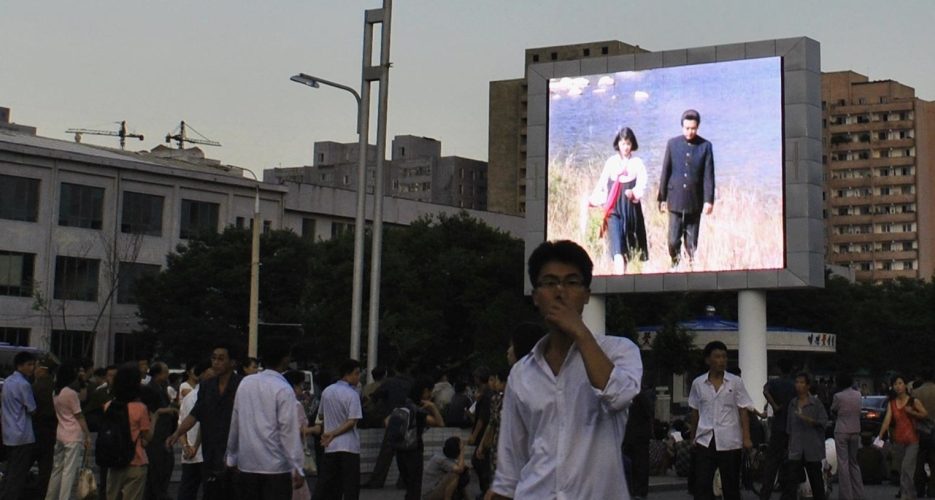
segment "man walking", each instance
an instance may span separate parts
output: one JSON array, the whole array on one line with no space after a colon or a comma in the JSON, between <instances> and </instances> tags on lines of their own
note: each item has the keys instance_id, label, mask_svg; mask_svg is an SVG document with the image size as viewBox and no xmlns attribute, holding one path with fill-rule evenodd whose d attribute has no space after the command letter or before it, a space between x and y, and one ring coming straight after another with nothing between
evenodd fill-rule
<instances>
[{"instance_id":1,"label":"man walking","mask_svg":"<svg viewBox=\"0 0 935 500\"><path fill-rule=\"evenodd\" d=\"M935 446L928 440L920 439L915 478L916 489L919 498L928 497L935 497ZM928 419L932 419L932 415L935 411L935 374L930 368L922 372L921 385L914 387L912 395L921 402L929 413ZM925 465L928 465L931 475L925 473Z\"/></svg>"},{"instance_id":2,"label":"man walking","mask_svg":"<svg viewBox=\"0 0 935 500\"><path fill-rule=\"evenodd\" d=\"M787 430L787 419L789 402L796 396L793 376L792 378L793 365L791 360L787 358L779 359L780 377L772 379L765 384L763 393L774 414L770 423L770 434L765 465L763 470L762 487L760 495L761 500L768 500L771 496L778 472L779 478L779 491L786 491L786 486L788 481L787 470L783 465L787 458L789 437Z\"/></svg>"},{"instance_id":3,"label":"man walking","mask_svg":"<svg viewBox=\"0 0 935 500\"><path fill-rule=\"evenodd\" d=\"M172 447L182 434L187 432L197 423L201 424L204 488L204 500L231 500L234 494L231 476L224 462L231 423L234 401L242 377L234 372L235 362L237 355L229 345L221 343L213 348L211 356L211 367L214 377L200 383L197 400L189 415L180 423L178 428L166 441L166 447Z\"/></svg>"},{"instance_id":4,"label":"man walking","mask_svg":"<svg viewBox=\"0 0 935 500\"><path fill-rule=\"evenodd\" d=\"M724 500L740 500L740 482L741 448L752 448L749 430L749 416L746 409L753 407L753 402L746 390L740 377L727 372L727 346L721 341L712 341L705 346L703 354L710 371L699 376L693 381L688 402L691 409L691 423L696 461L694 495L696 499L707 500L714 499L712 486L716 469L720 472Z\"/></svg>"},{"instance_id":5,"label":"man walking","mask_svg":"<svg viewBox=\"0 0 935 500\"><path fill-rule=\"evenodd\" d=\"M513 365L504 396L496 472L487 498L556 499L629 499L621 450L627 419L627 408L640 389L642 365L638 348L626 338L594 336L583 322L581 315L590 297L593 263L583 248L571 241L544 242L529 256L528 273L533 288L532 299L550 332L535 345L532 352Z\"/></svg>"},{"instance_id":6,"label":"man walking","mask_svg":"<svg viewBox=\"0 0 935 500\"><path fill-rule=\"evenodd\" d=\"M668 212L668 248L673 268L679 264L683 239L690 263L693 260L697 246L701 214L710 215L713 211L715 188L713 145L697 134L701 121L699 112L690 108L684 112L681 119L682 135L673 138L668 141L664 157L657 200L661 212Z\"/></svg>"},{"instance_id":7,"label":"man walking","mask_svg":"<svg viewBox=\"0 0 935 500\"><path fill-rule=\"evenodd\" d=\"M150 382L142 388L142 394L143 402L147 404L150 413L155 415L153 435L152 441L145 447L149 463L146 481L146 499L151 500L164 500L168 498L168 484L175 464L174 453L165 447L163 443L173 432L177 426L177 418L178 408L173 405L167 392L169 375L168 366L162 361L153 363L149 372Z\"/></svg>"},{"instance_id":8,"label":"man walking","mask_svg":"<svg viewBox=\"0 0 935 500\"><path fill-rule=\"evenodd\" d=\"M834 432L835 449L837 458L838 482L840 486L839 499L844 500L858 500L864 498L863 481L858 461L858 451L860 447L860 431L861 397L859 392L853 388L853 380L850 375L842 374L837 377L838 392L834 394L831 409L832 414L836 414L836 420Z\"/></svg>"},{"instance_id":9,"label":"man walking","mask_svg":"<svg viewBox=\"0 0 935 500\"><path fill-rule=\"evenodd\" d=\"M305 480L303 471L304 459L294 390L282 375L288 368L290 361L290 348L282 343L270 343L263 361L266 370L242 379L236 394L227 445L226 464L237 469L237 497L246 500L267 500L291 498L293 489L299 489Z\"/></svg>"},{"instance_id":10,"label":"man walking","mask_svg":"<svg viewBox=\"0 0 935 500\"><path fill-rule=\"evenodd\" d=\"M16 354L14 358L15 371L5 380L0 401L2 409L2 438L7 454L7 467L1 500L19 500L23 495L26 479L33 460L35 438L31 416L37 408L29 378L33 376L36 366L36 358L31 352L23 351Z\"/></svg>"},{"instance_id":11,"label":"man walking","mask_svg":"<svg viewBox=\"0 0 935 500\"><path fill-rule=\"evenodd\" d=\"M360 399L356 391L361 376L360 363L356 360L351 359L342 363L339 371L342 378L323 391L319 408L319 415L323 416L323 433L321 437L321 443L325 450L323 462L313 498L317 499L336 499L355 500L359 497L360 483L360 439L357 425L362 416Z\"/></svg>"}]
</instances>

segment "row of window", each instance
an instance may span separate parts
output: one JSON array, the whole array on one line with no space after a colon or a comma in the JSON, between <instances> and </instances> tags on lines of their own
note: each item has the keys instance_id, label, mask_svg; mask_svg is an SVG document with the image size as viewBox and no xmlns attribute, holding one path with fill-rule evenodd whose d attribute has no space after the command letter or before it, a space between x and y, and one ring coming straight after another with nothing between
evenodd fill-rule
<instances>
[{"instance_id":1,"label":"row of window","mask_svg":"<svg viewBox=\"0 0 935 500\"><path fill-rule=\"evenodd\" d=\"M870 271L874 270L893 271L897 271L914 270L918 268L916 261L912 260L908 260L906 261L896 261L868 262L864 261L851 263L852 267L859 271Z\"/></svg>"},{"instance_id":2,"label":"row of window","mask_svg":"<svg viewBox=\"0 0 935 500\"><path fill-rule=\"evenodd\" d=\"M832 161L854 161L885 158L892 158L915 157L916 153L914 146L909 148L898 148L853 150L847 151L832 152L830 157Z\"/></svg>"},{"instance_id":3,"label":"row of window","mask_svg":"<svg viewBox=\"0 0 935 500\"><path fill-rule=\"evenodd\" d=\"M898 129L896 130L885 130L872 133L868 132L856 133L844 133L832 134L830 139L831 145L838 145L852 143L869 143L873 137L878 141L895 140L902 140L914 138L914 129Z\"/></svg>"},{"instance_id":4,"label":"row of window","mask_svg":"<svg viewBox=\"0 0 935 500\"><path fill-rule=\"evenodd\" d=\"M81 359L88 357L92 350L90 345L93 340L92 332L80 331L52 330L50 341L50 351L57 356L60 360ZM140 353L144 352L142 335L130 333L115 333L114 338L114 360L116 364L128 361L135 361ZM25 346L30 345L30 328L0 327L0 341L12 345Z\"/></svg>"},{"instance_id":5,"label":"row of window","mask_svg":"<svg viewBox=\"0 0 935 500\"><path fill-rule=\"evenodd\" d=\"M890 214L907 214L916 212L916 204L910 203L908 204L876 205L848 206L837 207L835 213L839 216L883 215Z\"/></svg>"},{"instance_id":6,"label":"row of window","mask_svg":"<svg viewBox=\"0 0 935 500\"><path fill-rule=\"evenodd\" d=\"M878 224L865 224L837 225L833 226L833 234L838 235L865 234L879 234L901 232L907 233L916 231L916 223L880 223Z\"/></svg>"},{"instance_id":7,"label":"row of window","mask_svg":"<svg viewBox=\"0 0 935 500\"><path fill-rule=\"evenodd\" d=\"M63 182L60 186L58 225L99 230L103 227L105 189L99 187ZM163 216L165 200L164 196L124 191L119 230L124 233L157 236L163 236ZM37 222L40 200L40 179L0 175L0 219ZM195 200L181 199L179 238L188 239L202 232L217 232L220 204Z\"/></svg>"},{"instance_id":8,"label":"row of window","mask_svg":"<svg viewBox=\"0 0 935 500\"><path fill-rule=\"evenodd\" d=\"M56 256L53 295L53 299L97 302L99 295L101 261L96 259L62 256ZM8 296L33 297L35 254L0 250L0 295ZM135 284L143 276L159 273L160 265L126 262L120 262L117 267L117 302L121 304L137 304Z\"/></svg>"},{"instance_id":9,"label":"row of window","mask_svg":"<svg viewBox=\"0 0 935 500\"><path fill-rule=\"evenodd\" d=\"M910 176L915 175L915 167L911 166L892 167L887 166L870 169L869 168L855 169L846 169L832 171L831 179L855 179L871 177Z\"/></svg>"},{"instance_id":10,"label":"row of window","mask_svg":"<svg viewBox=\"0 0 935 500\"><path fill-rule=\"evenodd\" d=\"M916 241L892 241L890 242L879 242L851 243L839 244L834 248L834 252L838 254L855 253L880 252L889 252L912 251L916 249Z\"/></svg>"},{"instance_id":11,"label":"row of window","mask_svg":"<svg viewBox=\"0 0 935 500\"><path fill-rule=\"evenodd\" d=\"M874 122L883 122L908 121L914 119L914 111L891 111L889 112L878 112L853 115L848 114L831 116L829 121L833 125L839 125L862 124Z\"/></svg>"},{"instance_id":12,"label":"row of window","mask_svg":"<svg viewBox=\"0 0 935 500\"><path fill-rule=\"evenodd\" d=\"M915 193L915 185L901 185L897 186L863 187L857 187L834 190L834 197L841 198L854 198L878 196L884 196L907 195Z\"/></svg>"}]
</instances>

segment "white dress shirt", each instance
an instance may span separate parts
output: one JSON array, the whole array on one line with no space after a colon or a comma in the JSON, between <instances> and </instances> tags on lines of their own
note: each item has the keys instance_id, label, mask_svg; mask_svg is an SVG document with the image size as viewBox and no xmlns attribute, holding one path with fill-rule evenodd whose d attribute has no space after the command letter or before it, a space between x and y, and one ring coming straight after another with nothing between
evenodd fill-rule
<instances>
[{"instance_id":1,"label":"white dress shirt","mask_svg":"<svg viewBox=\"0 0 935 500\"><path fill-rule=\"evenodd\" d=\"M196 422L186 434L186 438L189 444L193 446L198 442L199 445L194 456L190 459L186 458L183 453L181 459L181 464L194 464L203 462L202 446L199 441L200 427L200 423ZM185 418L189 415L197 400L200 385L190 388L190 392L181 400L179 412L179 424L181 425Z\"/></svg>"},{"instance_id":2,"label":"white dress shirt","mask_svg":"<svg viewBox=\"0 0 935 500\"><path fill-rule=\"evenodd\" d=\"M714 436L717 451L723 451L739 449L743 446L741 422L738 409L743 408L751 408L755 406L746 389L741 378L728 372L724 372L724 380L717 391L705 372L693 381L688 401L689 406L700 413L694 442L707 448Z\"/></svg>"},{"instance_id":3,"label":"white dress shirt","mask_svg":"<svg viewBox=\"0 0 935 500\"><path fill-rule=\"evenodd\" d=\"M226 464L244 472L264 474L280 474L294 471L302 475L304 459L304 451L301 443L295 393L282 374L270 369L242 379L235 397L227 448Z\"/></svg>"},{"instance_id":4,"label":"white dress shirt","mask_svg":"<svg viewBox=\"0 0 935 500\"><path fill-rule=\"evenodd\" d=\"M333 431L350 419L360 420L362 416L360 397L356 390L344 380L339 380L323 390L318 414L323 416L323 422L324 432L328 433ZM360 455L360 445L359 432L356 425L348 431L335 437L325 449L325 453L346 452Z\"/></svg>"},{"instance_id":5,"label":"white dress shirt","mask_svg":"<svg viewBox=\"0 0 935 500\"><path fill-rule=\"evenodd\" d=\"M571 347L557 375L553 374L544 356L548 335L538 342L530 355L517 362L512 369L508 381L502 410L496 474L492 486L494 493L513 498L542 500L553 499L629 499L621 453L629 405L640 389L642 366L639 349L627 339L615 337L598 337L597 342L614 366L604 391L594 388L589 382L582 356L575 345Z\"/></svg>"}]
</instances>

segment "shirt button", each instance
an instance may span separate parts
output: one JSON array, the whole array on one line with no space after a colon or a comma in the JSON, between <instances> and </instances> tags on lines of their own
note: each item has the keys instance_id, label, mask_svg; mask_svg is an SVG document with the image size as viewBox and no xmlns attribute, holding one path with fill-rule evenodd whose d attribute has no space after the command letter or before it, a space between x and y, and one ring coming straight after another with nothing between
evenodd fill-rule
<instances>
[{"instance_id":1,"label":"shirt button","mask_svg":"<svg viewBox=\"0 0 935 500\"><path fill-rule=\"evenodd\" d=\"M683 188L687 188L687 184L683 184Z\"/></svg>"},{"instance_id":2,"label":"shirt button","mask_svg":"<svg viewBox=\"0 0 935 500\"><path fill-rule=\"evenodd\" d=\"M682 174L685 176L683 177L687 177L687 173Z\"/></svg>"}]
</instances>

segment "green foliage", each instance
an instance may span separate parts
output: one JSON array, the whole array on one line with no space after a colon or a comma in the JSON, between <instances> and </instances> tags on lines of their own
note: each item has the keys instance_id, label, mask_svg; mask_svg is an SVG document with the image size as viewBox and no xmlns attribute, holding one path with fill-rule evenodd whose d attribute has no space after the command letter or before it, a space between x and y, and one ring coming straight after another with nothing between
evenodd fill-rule
<instances>
[{"instance_id":1,"label":"green foliage","mask_svg":"<svg viewBox=\"0 0 935 500\"><path fill-rule=\"evenodd\" d=\"M676 314L669 314L661 328L656 334L652 342L652 349L657 369L676 374L684 374L694 363L697 354L694 346L695 334L687 330L680 325L681 318Z\"/></svg>"}]
</instances>

